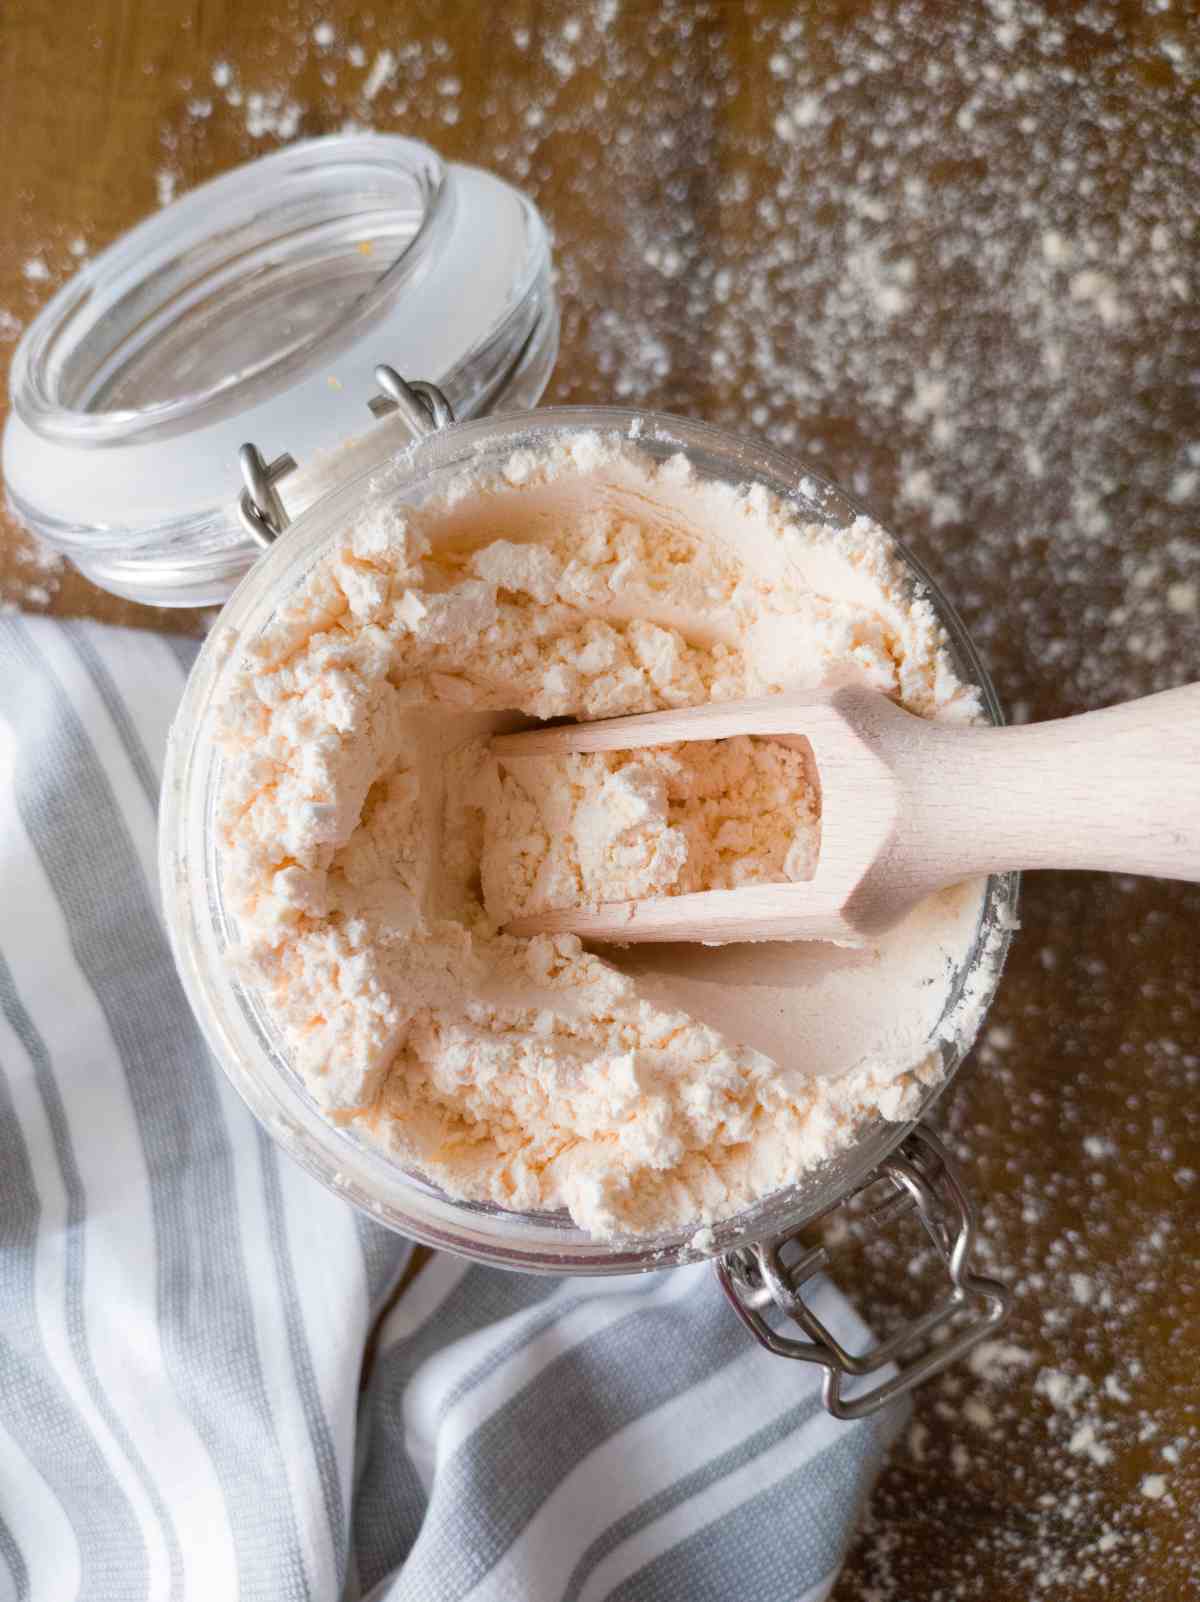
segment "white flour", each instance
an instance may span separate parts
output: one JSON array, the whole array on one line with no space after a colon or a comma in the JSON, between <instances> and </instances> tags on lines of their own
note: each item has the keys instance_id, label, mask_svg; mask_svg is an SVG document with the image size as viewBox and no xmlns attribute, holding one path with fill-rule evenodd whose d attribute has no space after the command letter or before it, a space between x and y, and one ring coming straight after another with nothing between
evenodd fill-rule
<instances>
[{"instance_id":1,"label":"white flour","mask_svg":"<svg viewBox=\"0 0 1200 1602\"><path fill-rule=\"evenodd\" d=\"M700 741L636 751L486 761L481 767L475 792L486 823L481 875L485 908L498 924L545 909L810 878L815 869L819 836L819 802L801 753L773 741L742 737L720 741Z\"/></svg>"},{"instance_id":2,"label":"white flour","mask_svg":"<svg viewBox=\"0 0 1200 1602\"><path fill-rule=\"evenodd\" d=\"M973 1029L977 992L944 1024L949 988L976 935L979 887L934 897L875 948L851 952L816 946L674 951L602 961L569 937L521 941L497 932L512 880L495 840L506 810L480 793L489 763L483 738L512 709L537 716L603 716L816 684L836 668L900 697L917 713L954 719L976 715L977 695L954 679L929 602L913 598L886 535L863 519L842 532L804 524L763 492L697 482L680 455L661 464L587 434L543 457L518 453L499 478L461 481L417 512L380 510L321 562L248 653L223 717L228 762L222 799L226 882L240 921L247 975L261 988L295 1065L332 1118L352 1123L455 1194L526 1211L562 1207L595 1236L699 1227L738 1212L845 1145L865 1117L903 1117L940 1068L939 1029ZM717 842L691 864L731 883L743 845L763 872L806 866L806 833L738 815L736 774L746 783L746 813L799 780L777 761L757 768L745 750L728 749L661 831L648 856L659 867L700 834L707 806ZM588 836L586 790L576 838L603 858L600 824ZM626 808L655 791L646 762L640 787L626 783Z\"/></svg>"}]
</instances>

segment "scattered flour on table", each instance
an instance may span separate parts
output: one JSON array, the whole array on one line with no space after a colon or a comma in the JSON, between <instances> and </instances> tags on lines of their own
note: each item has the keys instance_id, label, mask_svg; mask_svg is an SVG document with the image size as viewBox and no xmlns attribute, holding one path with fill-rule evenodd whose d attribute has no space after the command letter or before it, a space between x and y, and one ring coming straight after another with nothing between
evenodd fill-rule
<instances>
[{"instance_id":1,"label":"scattered flour on table","mask_svg":"<svg viewBox=\"0 0 1200 1602\"><path fill-rule=\"evenodd\" d=\"M10 542L7 552L8 564L4 579L0 586L0 612L43 610L50 606L58 590L61 577L66 565L64 558L22 533Z\"/></svg>"}]
</instances>

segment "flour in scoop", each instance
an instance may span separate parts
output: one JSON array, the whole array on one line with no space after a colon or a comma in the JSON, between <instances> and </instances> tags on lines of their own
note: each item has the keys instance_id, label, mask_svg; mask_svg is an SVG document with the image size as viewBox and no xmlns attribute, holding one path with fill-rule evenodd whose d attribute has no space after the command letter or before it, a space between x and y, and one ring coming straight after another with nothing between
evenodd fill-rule
<instances>
[{"instance_id":1,"label":"flour in scoop","mask_svg":"<svg viewBox=\"0 0 1200 1602\"><path fill-rule=\"evenodd\" d=\"M703 481L681 453L660 462L618 440L588 433L462 478L418 508L382 504L334 545L244 653L222 712L221 846L224 892L237 920L240 971L261 996L283 1048L324 1112L457 1196L524 1211L564 1208L596 1238L704 1229L794 1181L854 1138L865 1120L905 1117L941 1068L943 1039L973 1032L987 981L948 1005L978 937L981 891L975 884L931 898L874 947L854 952L815 944L588 953L574 937L514 939L500 928L514 911L568 888L595 899L809 875L819 835L818 801L798 755L770 742L740 740L553 763L522 784L488 752L489 735L529 717L604 717L808 687L847 673L925 716L964 721L980 715L978 693L955 678L933 606L918 594L889 538L866 519L832 530L755 488Z\"/></svg>"},{"instance_id":2,"label":"flour in scoop","mask_svg":"<svg viewBox=\"0 0 1200 1602\"><path fill-rule=\"evenodd\" d=\"M679 743L639 751L504 758L481 754L468 799L484 813L482 888L485 908L497 923L551 909L812 878L819 844L819 794L802 753L773 740L739 736L723 740Z\"/></svg>"}]
</instances>

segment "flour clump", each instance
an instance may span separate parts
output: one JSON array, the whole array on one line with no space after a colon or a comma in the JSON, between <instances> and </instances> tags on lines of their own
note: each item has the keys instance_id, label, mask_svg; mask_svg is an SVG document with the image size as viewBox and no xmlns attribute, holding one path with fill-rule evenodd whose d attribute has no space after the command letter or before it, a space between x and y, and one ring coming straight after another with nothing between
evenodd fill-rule
<instances>
[{"instance_id":1,"label":"flour clump","mask_svg":"<svg viewBox=\"0 0 1200 1602\"><path fill-rule=\"evenodd\" d=\"M866 518L832 529L762 491L703 480L680 452L657 458L614 437L585 433L461 477L417 507L391 502L382 489L373 510L320 558L273 620L246 646L221 712L220 846L224 895L237 923L239 971L261 997L283 1050L326 1115L457 1196L529 1212L564 1208L596 1238L703 1230L795 1180L850 1141L865 1118L904 1118L940 1068L952 990L978 934L980 886L935 896L874 948L858 954L809 945L689 950L686 960L595 955L570 936L515 939L502 926L523 909L810 877L820 845L819 790L800 750L751 737L583 757L496 761L489 736L541 717L599 718L802 688L848 674L927 717L969 721L980 714L977 692L956 678L933 605L915 589L890 539ZM971 1032L960 1005L952 1027Z\"/></svg>"}]
</instances>

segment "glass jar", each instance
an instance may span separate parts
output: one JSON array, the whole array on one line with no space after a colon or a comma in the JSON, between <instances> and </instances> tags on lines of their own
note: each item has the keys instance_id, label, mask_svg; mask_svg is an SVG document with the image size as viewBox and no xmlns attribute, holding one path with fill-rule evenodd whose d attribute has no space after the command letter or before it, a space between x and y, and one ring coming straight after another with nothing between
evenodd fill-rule
<instances>
[{"instance_id":1,"label":"glass jar","mask_svg":"<svg viewBox=\"0 0 1200 1602\"><path fill-rule=\"evenodd\" d=\"M416 503L464 467L497 466L515 450L592 429L619 433L653 456L685 451L697 474L732 484L759 483L813 520L840 527L859 511L841 492L780 454L706 425L631 410L574 408L501 415L537 405L556 358L558 322L546 228L528 199L483 170L444 163L427 146L395 136L364 133L302 142L210 181L131 230L60 289L25 333L15 352L2 464L15 516L102 587L151 605L227 605L194 668L170 738L160 825L160 861L167 922L183 985L221 1067L273 1137L318 1179L382 1222L421 1241L515 1270L580 1274L643 1272L710 1255L738 1316L770 1350L824 1366L826 1406L841 1417L863 1414L951 1361L1003 1319L1006 1293L971 1269L972 1212L946 1153L922 1126L874 1120L824 1166L699 1237L685 1230L627 1243L596 1242L561 1215L522 1214L455 1200L327 1121L303 1088L261 1003L227 960L234 933L223 897L213 815L222 765L211 722L241 645L257 633L309 569L379 493ZM885 1193L872 1219L914 1209L946 1266L952 1289L937 1306L865 1355L846 1353L804 1304L803 1285L825 1266L824 1248L800 1245L802 1227L876 1189ZM946 1009L968 997L977 1024L996 987L1011 925L1016 879L989 880L973 946ZM901 550L914 588L933 601L959 678L979 686L989 716L1000 719L995 696L959 620L918 563ZM957 1030L921 1113L958 1069L971 1040Z\"/></svg>"},{"instance_id":2,"label":"glass jar","mask_svg":"<svg viewBox=\"0 0 1200 1602\"><path fill-rule=\"evenodd\" d=\"M223 604L260 552L236 515L239 446L253 439L273 458L286 449L300 464L288 482L289 505L301 511L337 480L387 458L407 436L400 418L372 426L363 404L376 365L385 361L438 383L461 418L536 405L553 368L559 330L547 232L530 200L483 169L444 163L428 146L397 136L364 133L304 141L219 176L142 222L87 265L49 301L18 343L10 376L11 408L4 435L3 473L13 516L103 588L144 603L172 607Z\"/></svg>"},{"instance_id":3,"label":"glass jar","mask_svg":"<svg viewBox=\"0 0 1200 1602\"><path fill-rule=\"evenodd\" d=\"M971 1214L946 1155L926 1131L877 1119L863 1125L851 1145L794 1184L705 1233L703 1250L690 1229L619 1243L595 1241L561 1215L519 1213L454 1199L324 1117L290 1066L285 1047L259 997L240 980L228 954L236 934L223 894L214 820L223 759L214 736L214 716L246 644L264 628L314 565L378 497L417 505L464 470L495 471L516 449L540 449L586 430L621 435L655 458L684 451L698 476L734 485L759 484L810 520L841 528L860 510L832 485L775 451L713 427L662 415L617 408L550 408L516 416L434 426L431 406L428 431L394 456L385 470L357 474L310 508L250 572L226 607L195 666L172 731L166 764L160 830L160 864L168 927L184 987L218 1061L248 1105L286 1150L318 1179L385 1224L426 1243L511 1269L574 1274L613 1274L661 1268L711 1255L739 1315L770 1349L824 1364L827 1406L845 1417L868 1410L953 1358L1001 1320L1007 1299L1001 1288L976 1276L970 1266ZM879 1181L889 1194L884 1211L915 1207L946 1263L953 1286L948 1301L866 1359L844 1353L804 1307L799 1287L825 1264L819 1254L795 1257L798 1230ZM947 1011L969 992L981 1020L996 986L1012 923L1015 877L989 880L971 953L955 980ZM953 664L961 680L979 686L988 715L999 722L997 699L961 622L919 563L898 546L916 593L930 598L944 627ZM852 1399L842 1395L844 1379L881 1372L906 1341L967 1315L971 1322ZM944 1074L926 1092L922 1113L951 1079L972 1041L960 1035L940 1045ZM779 1307L801 1325L805 1338L782 1337L764 1314Z\"/></svg>"}]
</instances>

